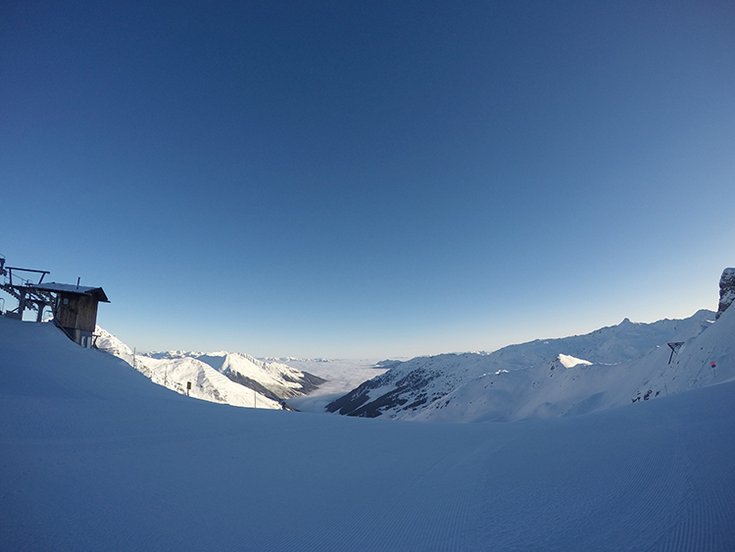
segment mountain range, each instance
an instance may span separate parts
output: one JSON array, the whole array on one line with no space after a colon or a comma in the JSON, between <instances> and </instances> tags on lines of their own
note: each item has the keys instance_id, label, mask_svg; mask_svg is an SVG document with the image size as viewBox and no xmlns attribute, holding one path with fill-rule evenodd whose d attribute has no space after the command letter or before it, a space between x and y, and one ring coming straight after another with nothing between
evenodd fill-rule
<instances>
[{"instance_id":1,"label":"mountain range","mask_svg":"<svg viewBox=\"0 0 735 552\"><path fill-rule=\"evenodd\" d=\"M126 344L109 332L98 326L95 332L98 336L95 343L96 347L123 360L158 384L183 394L200 399L244 407L275 409L286 409L285 400L304 396L324 382L324 379L277 361L260 360L246 354L233 352L196 352L174 351L137 354Z\"/></svg>"},{"instance_id":2,"label":"mountain range","mask_svg":"<svg viewBox=\"0 0 735 552\"><path fill-rule=\"evenodd\" d=\"M663 320L649 324L632 322L627 318L618 325L602 328L587 334L555 339L542 339L506 347L491 353L448 354L416 358L405 362L393 363L387 372L364 383L349 393L327 405L327 411L353 416L390 418L408 420L475 421L504 421L529 418L578 414L649 399L718 381L734 375L708 367L710 362L716 362L733 341L724 324L714 323L716 313L701 309L691 317L680 320Z\"/></svg>"}]
</instances>

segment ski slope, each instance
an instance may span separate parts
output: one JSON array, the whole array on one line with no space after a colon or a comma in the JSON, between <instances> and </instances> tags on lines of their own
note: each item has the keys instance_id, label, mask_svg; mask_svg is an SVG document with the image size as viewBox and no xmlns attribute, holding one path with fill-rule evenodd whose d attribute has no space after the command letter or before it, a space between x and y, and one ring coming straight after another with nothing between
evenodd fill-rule
<instances>
[{"instance_id":1,"label":"ski slope","mask_svg":"<svg viewBox=\"0 0 735 552\"><path fill-rule=\"evenodd\" d=\"M581 416L506 423L423 424L239 408L188 399L154 384L121 360L101 352L79 348L51 326L0 319L0 550L252 550L275 551L662 550L730 551L735 549L735 383L725 382L667 397Z\"/></svg>"}]
</instances>

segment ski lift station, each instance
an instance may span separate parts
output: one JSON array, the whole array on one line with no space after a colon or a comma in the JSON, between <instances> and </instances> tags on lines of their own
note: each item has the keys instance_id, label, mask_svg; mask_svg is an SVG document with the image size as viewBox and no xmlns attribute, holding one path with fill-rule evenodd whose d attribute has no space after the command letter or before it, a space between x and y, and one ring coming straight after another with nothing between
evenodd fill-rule
<instances>
[{"instance_id":1,"label":"ski lift station","mask_svg":"<svg viewBox=\"0 0 735 552\"><path fill-rule=\"evenodd\" d=\"M49 271L5 266L5 259L0 256L0 288L17 301L18 306L1 314L7 317L22 320L25 311L36 312L36 322L42 322L46 314L51 313L53 317L53 323L63 331L71 340L84 347L91 347L93 343L93 336L96 325L98 306L100 302L110 303L109 299L101 287L80 286L78 280L76 285L43 281ZM29 274L34 275L37 283L24 276Z\"/></svg>"}]
</instances>

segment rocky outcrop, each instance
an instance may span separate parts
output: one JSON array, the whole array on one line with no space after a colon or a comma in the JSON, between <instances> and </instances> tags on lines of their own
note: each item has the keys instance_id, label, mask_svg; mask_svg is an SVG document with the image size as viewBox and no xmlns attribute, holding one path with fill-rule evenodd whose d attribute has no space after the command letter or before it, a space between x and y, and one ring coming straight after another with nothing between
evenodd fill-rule
<instances>
[{"instance_id":1,"label":"rocky outcrop","mask_svg":"<svg viewBox=\"0 0 735 552\"><path fill-rule=\"evenodd\" d=\"M735 268L725 268L722 274L719 285L720 289L720 297L717 315L718 318L735 300Z\"/></svg>"}]
</instances>

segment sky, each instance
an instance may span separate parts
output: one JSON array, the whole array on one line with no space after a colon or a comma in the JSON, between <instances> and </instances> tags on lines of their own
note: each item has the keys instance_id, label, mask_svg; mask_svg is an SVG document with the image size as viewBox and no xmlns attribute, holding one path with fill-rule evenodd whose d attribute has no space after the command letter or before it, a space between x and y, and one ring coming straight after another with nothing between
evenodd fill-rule
<instances>
[{"instance_id":1,"label":"sky","mask_svg":"<svg viewBox=\"0 0 735 552\"><path fill-rule=\"evenodd\" d=\"M0 8L0 250L9 265L51 270L50 280L103 286L112 303L101 306L97 322L138 350L233 350L263 356L378 358L492 349L512 342L582 333L629 318L637 322L687 316L700 308L716 309L720 271L735 264L732 210L735 203L735 6L730 2L432 2L178 2L4 2Z\"/></svg>"}]
</instances>

